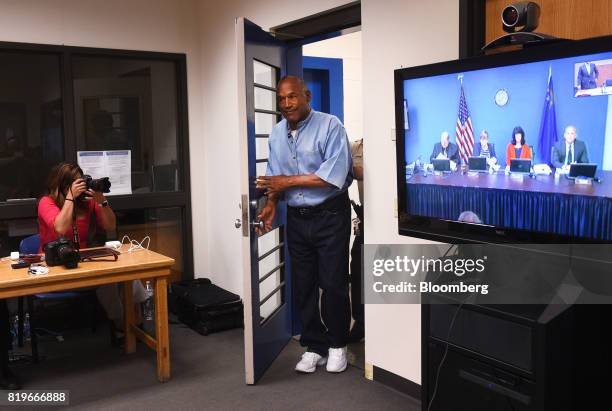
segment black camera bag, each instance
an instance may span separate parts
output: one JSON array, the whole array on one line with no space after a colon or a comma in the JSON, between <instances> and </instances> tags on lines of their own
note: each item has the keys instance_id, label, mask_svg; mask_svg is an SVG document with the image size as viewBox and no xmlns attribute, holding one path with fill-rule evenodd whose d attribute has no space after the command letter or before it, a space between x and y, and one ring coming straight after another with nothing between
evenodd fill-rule
<instances>
[{"instance_id":1,"label":"black camera bag","mask_svg":"<svg viewBox=\"0 0 612 411\"><path fill-rule=\"evenodd\" d=\"M180 281L171 284L170 289L169 301L171 310L178 316L179 320L194 330L203 335L230 329L243 327L243 303L239 296L215 285L206 277L192 280Z\"/></svg>"}]
</instances>

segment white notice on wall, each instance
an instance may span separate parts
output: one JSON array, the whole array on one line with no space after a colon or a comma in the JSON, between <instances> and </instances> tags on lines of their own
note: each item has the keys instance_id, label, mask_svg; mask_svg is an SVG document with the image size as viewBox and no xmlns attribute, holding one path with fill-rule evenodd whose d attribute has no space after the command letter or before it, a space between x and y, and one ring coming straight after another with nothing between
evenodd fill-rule
<instances>
[{"instance_id":1,"label":"white notice on wall","mask_svg":"<svg viewBox=\"0 0 612 411\"><path fill-rule=\"evenodd\" d=\"M112 151L77 151L77 160L84 173L90 175L95 179L105 177L109 177L111 184L110 192L106 195L132 194L131 183L131 150L114 150Z\"/></svg>"}]
</instances>

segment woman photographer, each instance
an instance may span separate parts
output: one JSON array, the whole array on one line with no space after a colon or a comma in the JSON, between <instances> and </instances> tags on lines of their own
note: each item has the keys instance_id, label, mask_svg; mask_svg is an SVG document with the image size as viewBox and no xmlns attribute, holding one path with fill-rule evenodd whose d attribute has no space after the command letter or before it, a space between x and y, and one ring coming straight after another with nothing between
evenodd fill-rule
<instances>
[{"instance_id":1,"label":"woman photographer","mask_svg":"<svg viewBox=\"0 0 612 411\"><path fill-rule=\"evenodd\" d=\"M89 189L83 179L82 169L75 163L64 162L57 165L52 169L47 182L48 194L40 199L38 206L38 215L40 242L39 254L43 252L44 245L62 236L72 241L73 237L72 225L74 213L76 213L76 222L79 244L79 248L87 248L87 242L93 217L97 228L107 231L113 231L116 227L116 216L106 200L103 193ZM119 293L117 283L96 287L96 293L98 300L104 309L114 328L113 332L117 335L119 330L123 328L123 306ZM140 281L134 281L134 300L137 306L146 299L145 291Z\"/></svg>"}]
</instances>

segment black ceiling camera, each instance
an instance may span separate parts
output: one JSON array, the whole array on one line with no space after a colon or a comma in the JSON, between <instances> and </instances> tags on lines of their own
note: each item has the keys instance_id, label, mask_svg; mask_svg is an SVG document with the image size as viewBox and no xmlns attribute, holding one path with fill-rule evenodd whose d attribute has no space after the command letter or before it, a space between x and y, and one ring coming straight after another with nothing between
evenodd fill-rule
<instances>
[{"instance_id":1,"label":"black ceiling camera","mask_svg":"<svg viewBox=\"0 0 612 411\"><path fill-rule=\"evenodd\" d=\"M503 30L509 33L522 32L530 32L536 29L538 25L540 13L540 8L538 4L534 2L522 1L524 2L518 2L505 7L502 12L502 22ZM521 29L517 29L520 25Z\"/></svg>"},{"instance_id":2,"label":"black ceiling camera","mask_svg":"<svg viewBox=\"0 0 612 411\"><path fill-rule=\"evenodd\" d=\"M504 8L501 15L502 25L503 30L508 33L492 41L483 47L482 51L490 50L499 47L513 45L521 45L524 47L545 43L562 40L555 37L539 33L533 32L538 26L540 14L540 7L537 3L529 1L521 1L509 5Z\"/></svg>"}]
</instances>

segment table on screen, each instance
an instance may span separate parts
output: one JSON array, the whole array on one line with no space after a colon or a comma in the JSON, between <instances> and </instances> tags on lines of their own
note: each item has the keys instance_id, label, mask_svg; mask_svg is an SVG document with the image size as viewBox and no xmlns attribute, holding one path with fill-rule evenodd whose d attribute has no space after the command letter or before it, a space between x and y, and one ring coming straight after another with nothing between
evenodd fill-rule
<instances>
[{"instance_id":1,"label":"table on screen","mask_svg":"<svg viewBox=\"0 0 612 411\"><path fill-rule=\"evenodd\" d=\"M444 175L414 175L407 180L407 210L408 214L456 221L462 212L471 211L478 215L483 224L504 228L544 232L602 240L612 240L612 171L598 171L597 175L601 178L602 182L589 185L576 184L563 176L558 177L541 175L534 178L527 176L519 178L502 173L469 175L458 172Z\"/></svg>"}]
</instances>

